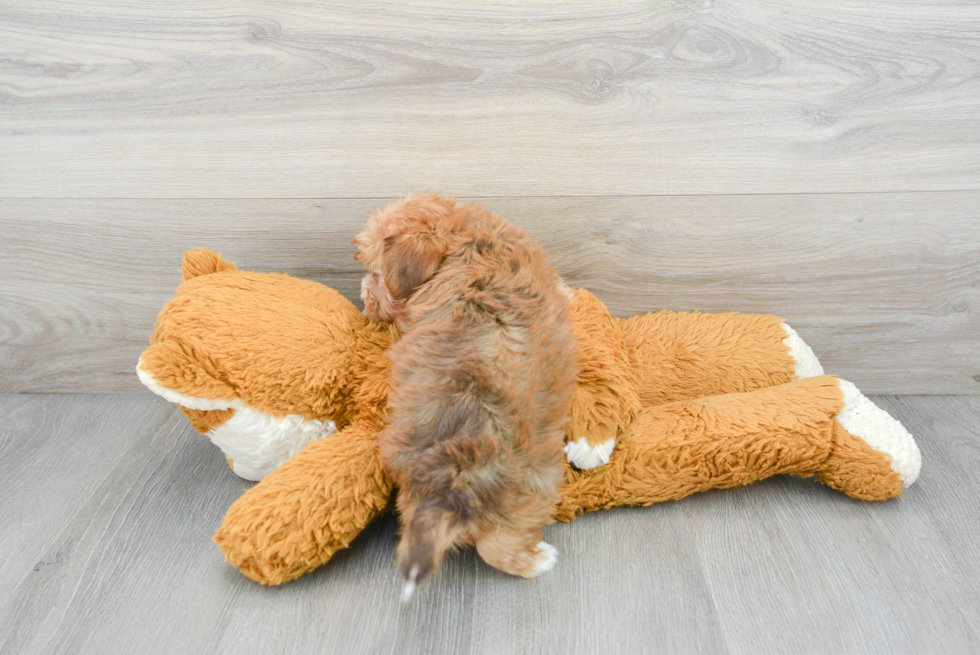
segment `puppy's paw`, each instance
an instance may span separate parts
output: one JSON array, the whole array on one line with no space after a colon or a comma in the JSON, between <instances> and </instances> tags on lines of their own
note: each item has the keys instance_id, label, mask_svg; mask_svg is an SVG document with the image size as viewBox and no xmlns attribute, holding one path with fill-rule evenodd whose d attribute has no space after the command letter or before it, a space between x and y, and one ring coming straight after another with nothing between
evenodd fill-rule
<instances>
[{"instance_id":1,"label":"puppy's paw","mask_svg":"<svg viewBox=\"0 0 980 655\"><path fill-rule=\"evenodd\" d=\"M535 557L533 569L535 576L545 573L553 569L557 563L558 559L558 552L555 547L541 540L537 545L538 554Z\"/></svg>"},{"instance_id":2,"label":"puppy's paw","mask_svg":"<svg viewBox=\"0 0 980 655\"><path fill-rule=\"evenodd\" d=\"M564 448L568 461L578 469L585 470L599 467L608 463L616 444L615 437L595 445L591 444L583 437L573 441L569 441Z\"/></svg>"}]
</instances>

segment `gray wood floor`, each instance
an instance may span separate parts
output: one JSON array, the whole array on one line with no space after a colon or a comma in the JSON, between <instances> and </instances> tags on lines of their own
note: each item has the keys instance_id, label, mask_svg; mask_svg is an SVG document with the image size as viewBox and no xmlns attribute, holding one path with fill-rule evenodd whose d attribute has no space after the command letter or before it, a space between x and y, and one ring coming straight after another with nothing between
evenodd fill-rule
<instances>
[{"instance_id":1,"label":"gray wood floor","mask_svg":"<svg viewBox=\"0 0 980 655\"><path fill-rule=\"evenodd\" d=\"M550 528L547 536L562 552L558 569L536 581L510 579L486 567L469 551L453 557L437 581L421 590L414 605L401 609L393 561L394 525L390 518L379 521L333 562L306 578L274 589L253 584L225 563L210 538L226 508L246 486L231 474L217 450L191 430L173 406L143 395L2 395L0 403L0 599L0 653L615 653L619 652L714 653L974 653L980 651L980 478L980 397L890 397L877 400L919 436L924 458L923 475L905 498L881 504L855 502L810 481L780 477L746 488L709 493L657 507L606 511Z\"/></svg>"}]
</instances>

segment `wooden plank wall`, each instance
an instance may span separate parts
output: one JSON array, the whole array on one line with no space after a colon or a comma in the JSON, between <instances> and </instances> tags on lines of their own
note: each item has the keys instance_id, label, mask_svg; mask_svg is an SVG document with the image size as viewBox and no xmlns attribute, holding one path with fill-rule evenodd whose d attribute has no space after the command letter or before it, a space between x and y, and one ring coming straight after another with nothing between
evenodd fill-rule
<instances>
[{"instance_id":1,"label":"wooden plank wall","mask_svg":"<svg viewBox=\"0 0 980 655\"><path fill-rule=\"evenodd\" d=\"M571 284L592 289L620 316L658 308L776 312L796 326L829 368L875 394L980 394L980 6L949 0L613 2L566 3L347 2L158 2L38 3L23 1L0 6L0 391L139 391L131 371L159 309L178 283L181 252L198 245L220 250L245 268L284 271L319 280L355 299L358 278L348 242L370 209L408 191L431 188L481 201L530 230L551 252Z\"/></svg>"}]
</instances>

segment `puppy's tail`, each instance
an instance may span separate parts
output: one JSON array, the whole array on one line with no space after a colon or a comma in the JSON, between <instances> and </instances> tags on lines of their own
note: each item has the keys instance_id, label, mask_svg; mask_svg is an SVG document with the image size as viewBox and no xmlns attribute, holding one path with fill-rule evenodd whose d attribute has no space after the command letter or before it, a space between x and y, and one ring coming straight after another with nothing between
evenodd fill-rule
<instances>
[{"instance_id":1,"label":"puppy's tail","mask_svg":"<svg viewBox=\"0 0 980 655\"><path fill-rule=\"evenodd\" d=\"M412 513L411 517L403 527L401 539L397 549L397 558L400 571L405 579L401 599L404 604L410 601L417 585L438 572L445 554L454 544L456 533L452 526L452 514L438 507L423 501Z\"/></svg>"}]
</instances>

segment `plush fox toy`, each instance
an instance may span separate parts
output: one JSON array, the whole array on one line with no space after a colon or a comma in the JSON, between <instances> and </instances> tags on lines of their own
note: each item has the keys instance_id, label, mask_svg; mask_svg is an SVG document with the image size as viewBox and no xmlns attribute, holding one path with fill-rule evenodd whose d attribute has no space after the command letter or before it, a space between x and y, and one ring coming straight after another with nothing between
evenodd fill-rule
<instances>
[{"instance_id":1,"label":"plush fox toy","mask_svg":"<svg viewBox=\"0 0 980 655\"><path fill-rule=\"evenodd\" d=\"M282 584L325 563L390 506L393 486L378 453L375 436L384 428L389 366L386 350L397 336L391 325L369 322L353 304L326 286L282 275L243 272L211 250L185 252L182 286L161 313L149 347L141 356L137 373L146 387L179 406L197 430L210 436L240 477L261 481L231 506L215 538L229 561L245 575L263 584ZM858 500L883 500L901 495L920 473L920 453L909 431L848 382L825 374L811 350L781 318L765 315L656 312L627 319L614 318L589 291L577 290L571 304L582 369L567 431L569 466L557 517L565 522L586 511L675 500L700 491L748 484L779 473L811 477Z\"/></svg>"}]
</instances>

